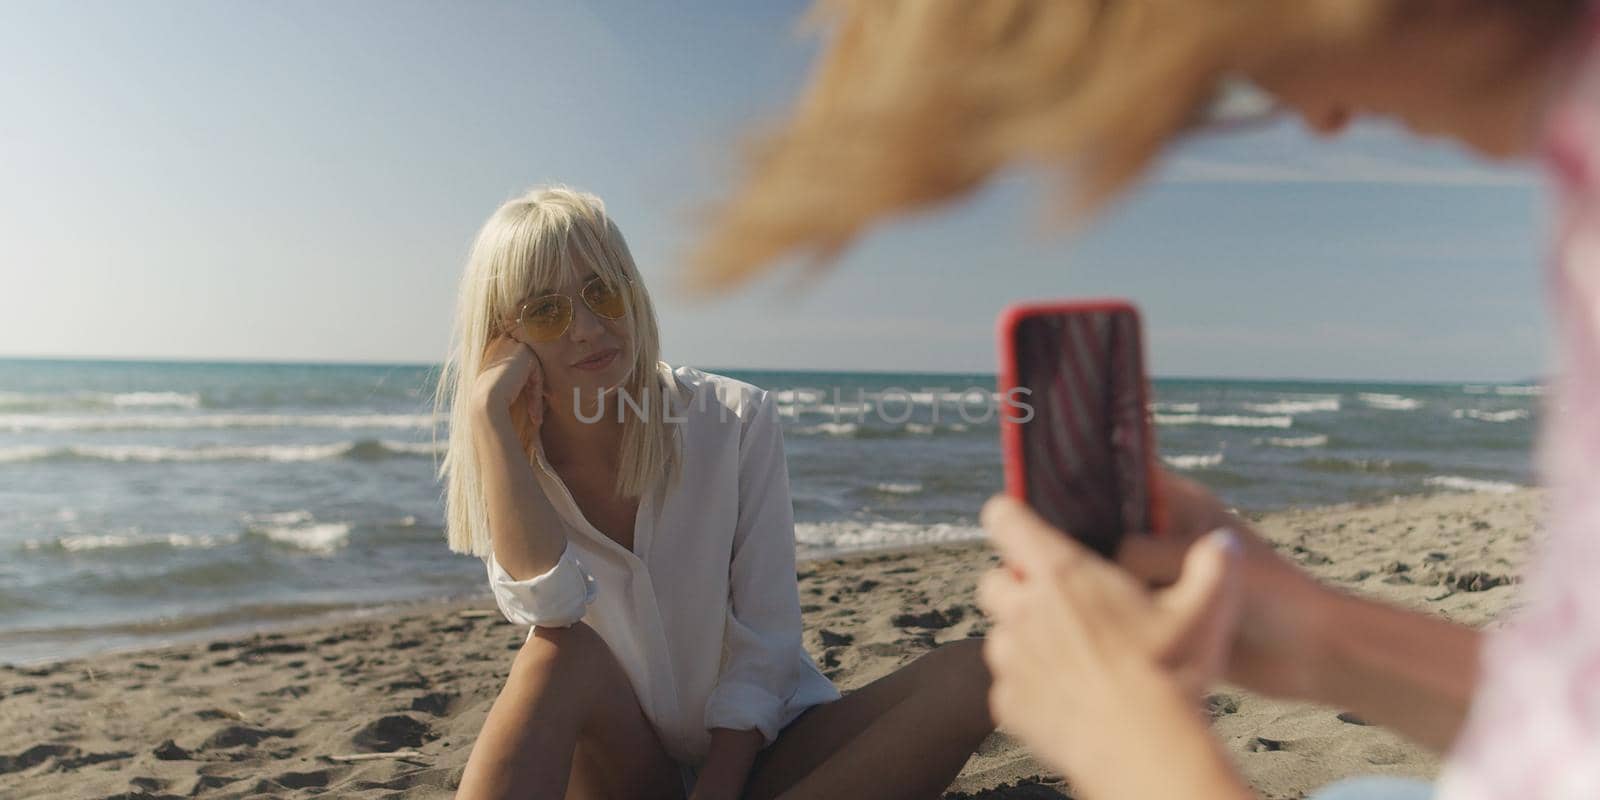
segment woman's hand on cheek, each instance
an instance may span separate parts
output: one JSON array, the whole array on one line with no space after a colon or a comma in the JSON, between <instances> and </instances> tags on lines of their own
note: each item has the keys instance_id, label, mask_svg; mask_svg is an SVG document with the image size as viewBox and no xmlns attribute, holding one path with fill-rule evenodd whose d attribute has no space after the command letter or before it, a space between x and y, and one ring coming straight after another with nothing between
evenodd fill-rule
<instances>
[{"instance_id":1,"label":"woman's hand on cheek","mask_svg":"<svg viewBox=\"0 0 1600 800\"><path fill-rule=\"evenodd\" d=\"M518 432L526 451L532 447L539 435L546 409L546 387L544 379L542 363L530 346L529 351L534 359L522 390L513 405L513 417L517 424Z\"/></svg>"},{"instance_id":2,"label":"woman's hand on cheek","mask_svg":"<svg viewBox=\"0 0 1600 800\"><path fill-rule=\"evenodd\" d=\"M1205 538L1190 549L1177 584L1155 591L1047 524L1022 502L998 496L987 503L981 518L1005 563L980 581L978 602L994 622L983 651L994 677L989 702L998 722L1047 758L1056 757L1070 773L1075 753L1098 752L1110 744L1086 745L1119 728L1117 721L1153 682L1164 682L1195 698L1217 679L1224 666L1239 605L1236 541L1225 533Z\"/></svg>"}]
</instances>

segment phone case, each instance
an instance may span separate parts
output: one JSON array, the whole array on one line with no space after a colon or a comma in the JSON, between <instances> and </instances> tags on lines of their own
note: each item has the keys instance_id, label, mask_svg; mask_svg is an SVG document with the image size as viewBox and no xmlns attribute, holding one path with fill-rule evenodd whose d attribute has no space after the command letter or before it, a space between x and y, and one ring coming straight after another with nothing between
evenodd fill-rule
<instances>
[{"instance_id":1,"label":"phone case","mask_svg":"<svg viewBox=\"0 0 1600 800\"><path fill-rule=\"evenodd\" d=\"M1151 533L1160 535L1166 520L1157 481L1157 448L1148 408L1150 392L1148 372L1144 367L1145 361L1142 317L1135 306L1122 298L1094 299L1013 304L1003 309L997 320L999 363L997 390L1002 398L1011 398L1011 392L1020 386L1016 347L1016 329L1021 322L1033 316L1066 313L1121 312L1131 313L1140 328L1140 367L1142 376L1137 385L1139 407L1146 409L1142 417L1144 439L1150 443L1145 461L1145 470L1150 508L1150 518L1154 523ZM1023 425L1017 420L1021 413L1012 403L1002 402L999 417L1006 495L1029 503L1026 488L1026 461L1023 454Z\"/></svg>"}]
</instances>

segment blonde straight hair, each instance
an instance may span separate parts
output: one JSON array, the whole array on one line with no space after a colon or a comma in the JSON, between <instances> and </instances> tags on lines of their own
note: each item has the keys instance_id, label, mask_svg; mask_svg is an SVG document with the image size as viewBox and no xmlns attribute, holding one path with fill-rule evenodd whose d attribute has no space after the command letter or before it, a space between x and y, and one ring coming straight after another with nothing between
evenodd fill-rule
<instances>
[{"instance_id":1,"label":"blonde straight hair","mask_svg":"<svg viewBox=\"0 0 1600 800\"><path fill-rule=\"evenodd\" d=\"M472 388L482 366L485 348L528 297L553 289L566 277L586 268L622 291L627 305L625 318L636 356L621 390L647 411L625 414L617 496L636 499L652 487L663 489L675 481L681 460L679 431L660 412L671 399L676 384L667 365L661 363L658 324L652 304L624 238L598 197L562 186L536 188L500 207L479 230L461 280L449 355L441 371L435 395L436 413L448 415L450 434L438 475L444 483L447 539L451 550L485 557L491 550L486 501L470 428L473 419ZM532 458L536 441L528 446Z\"/></svg>"},{"instance_id":2,"label":"blonde straight hair","mask_svg":"<svg viewBox=\"0 0 1600 800\"><path fill-rule=\"evenodd\" d=\"M1018 163L1051 167L1062 177L1059 210L1069 217L1096 211L1141 175L1166 146L1192 125L1228 75L1288 60L1313 61L1320 49L1405 35L1409 24L1429 25L1439 14L1494 13L1567 24L1583 0L1482 0L1465 2L1394 0L820 0L809 20L829 36L809 85L779 129L756 139L734 193L711 212L711 225L689 262L691 284L703 289L736 285L776 259L797 254L823 266L876 221L969 194L1006 167Z\"/></svg>"}]
</instances>

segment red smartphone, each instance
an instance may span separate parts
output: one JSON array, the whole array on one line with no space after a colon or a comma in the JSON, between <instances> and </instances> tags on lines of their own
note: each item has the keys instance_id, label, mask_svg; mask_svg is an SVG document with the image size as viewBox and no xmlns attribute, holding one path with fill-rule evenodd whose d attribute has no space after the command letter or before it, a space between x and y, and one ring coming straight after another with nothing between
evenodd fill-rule
<instances>
[{"instance_id":1,"label":"red smartphone","mask_svg":"<svg viewBox=\"0 0 1600 800\"><path fill-rule=\"evenodd\" d=\"M1007 493L1030 504L1047 521L1108 558L1114 556L1124 536L1156 533L1160 518L1156 493L1156 451L1148 406L1148 380L1145 373L1140 319L1137 309L1126 301L1115 299L1014 305L1004 309L997 323L1001 366L997 387L1002 397L1000 423Z\"/></svg>"}]
</instances>

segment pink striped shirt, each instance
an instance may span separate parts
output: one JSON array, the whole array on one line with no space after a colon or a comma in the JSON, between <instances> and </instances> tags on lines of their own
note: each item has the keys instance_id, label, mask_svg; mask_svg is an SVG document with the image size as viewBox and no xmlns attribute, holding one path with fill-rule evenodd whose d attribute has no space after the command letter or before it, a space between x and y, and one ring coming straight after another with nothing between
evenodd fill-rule
<instances>
[{"instance_id":1,"label":"pink striped shirt","mask_svg":"<svg viewBox=\"0 0 1600 800\"><path fill-rule=\"evenodd\" d=\"M1595 800L1600 797L1600 24L1593 14L1579 61L1547 107L1544 132L1544 160L1558 194L1555 251L1550 265L1549 298L1558 344L1558 370L1547 392L1538 461L1551 501L1546 543L1529 567L1523 587L1523 609L1503 628L1486 636L1481 683L1465 727L1445 767L1439 783L1439 800Z\"/></svg>"}]
</instances>

